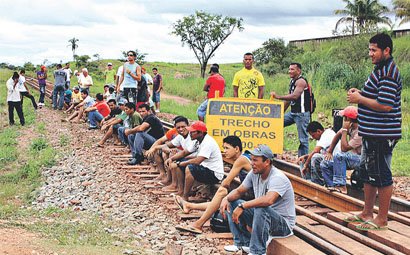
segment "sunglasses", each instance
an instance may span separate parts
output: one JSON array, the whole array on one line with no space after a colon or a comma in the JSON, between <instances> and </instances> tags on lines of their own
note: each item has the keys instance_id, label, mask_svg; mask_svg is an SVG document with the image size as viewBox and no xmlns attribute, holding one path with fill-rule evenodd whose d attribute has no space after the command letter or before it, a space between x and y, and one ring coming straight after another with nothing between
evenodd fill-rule
<instances>
[{"instance_id":1,"label":"sunglasses","mask_svg":"<svg viewBox=\"0 0 410 255\"><path fill-rule=\"evenodd\" d=\"M133 56L131 57L135 56L132 54L128 54L128 56Z\"/></svg>"}]
</instances>

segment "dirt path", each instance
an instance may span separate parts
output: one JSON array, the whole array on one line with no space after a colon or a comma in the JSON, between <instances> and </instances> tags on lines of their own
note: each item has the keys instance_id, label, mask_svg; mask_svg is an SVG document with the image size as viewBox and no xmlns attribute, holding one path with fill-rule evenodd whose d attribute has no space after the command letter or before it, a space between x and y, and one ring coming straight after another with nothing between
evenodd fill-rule
<instances>
[{"instance_id":1,"label":"dirt path","mask_svg":"<svg viewBox=\"0 0 410 255\"><path fill-rule=\"evenodd\" d=\"M161 98L164 99L169 99L173 100L177 103L183 105L187 105L193 102L189 99L184 98L177 96L167 94L163 92L161 92Z\"/></svg>"},{"instance_id":2,"label":"dirt path","mask_svg":"<svg viewBox=\"0 0 410 255\"><path fill-rule=\"evenodd\" d=\"M6 227L2 227L0 224L0 254L15 255L33 255L54 254L50 251L47 251L40 246L40 242L41 238L36 234L27 231L23 229Z\"/></svg>"}]
</instances>

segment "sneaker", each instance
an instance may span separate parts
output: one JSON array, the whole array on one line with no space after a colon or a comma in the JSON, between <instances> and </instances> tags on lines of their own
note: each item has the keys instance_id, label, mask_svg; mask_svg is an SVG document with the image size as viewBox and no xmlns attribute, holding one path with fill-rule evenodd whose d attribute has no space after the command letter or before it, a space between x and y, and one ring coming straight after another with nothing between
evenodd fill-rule
<instances>
[{"instance_id":1,"label":"sneaker","mask_svg":"<svg viewBox=\"0 0 410 255\"><path fill-rule=\"evenodd\" d=\"M94 130L99 128L96 126L90 126L89 125L88 130Z\"/></svg>"},{"instance_id":2,"label":"sneaker","mask_svg":"<svg viewBox=\"0 0 410 255\"><path fill-rule=\"evenodd\" d=\"M154 111L157 113L159 113L161 111L157 109L157 110Z\"/></svg>"},{"instance_id":3,"label":"sneaker","mask_svg":"<svg viewBox=\"0 0 410 255\"><path fill-rule=\"evenodd\" d=\"M240 247L239 247L235 245L226 245L225 247L224 245L224 250L228 252L236 252L240 251Z\"/></svg>"},{"instance_id":4,"label":"sneaker","mask_svg":"<svg viewBox=\"0 0 410 255\"><path fill-rule=\"evenodd\" d=\"M246 246L242 246L241 248L243 252L248 253L246 254L250 254L250 248Z\"/></svg>"}]
</instances>

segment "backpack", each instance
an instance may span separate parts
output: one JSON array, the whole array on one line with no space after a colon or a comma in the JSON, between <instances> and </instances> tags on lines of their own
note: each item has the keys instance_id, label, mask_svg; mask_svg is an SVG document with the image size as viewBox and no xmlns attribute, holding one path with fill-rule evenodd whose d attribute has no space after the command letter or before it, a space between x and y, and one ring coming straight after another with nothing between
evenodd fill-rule
<instances>
[{"instance_id":1,"label":"backpack","mask_svg":"<svg viewBox=\"0 0 410 255\"><path fill-rule=\"evenodd\" d=\"M213 214L213 215L210 220L210 226L212 230L218 233L226 233L230 232L229 224L227 219L224 219L220 213L219 214L219 210Z\"/></svg>"},{"instance_id":2,"label":"backpack","mask_svg":"<svg viewBox=\"0 0 410 255\"><path fill-rule=\"evenodd\" d=\"M138 80L137 91L137 102L148 102L149 100L149 96L147 83L145 78L142 74L141 76L141 80L139 82Z\"/></svg>"}]
</instances>

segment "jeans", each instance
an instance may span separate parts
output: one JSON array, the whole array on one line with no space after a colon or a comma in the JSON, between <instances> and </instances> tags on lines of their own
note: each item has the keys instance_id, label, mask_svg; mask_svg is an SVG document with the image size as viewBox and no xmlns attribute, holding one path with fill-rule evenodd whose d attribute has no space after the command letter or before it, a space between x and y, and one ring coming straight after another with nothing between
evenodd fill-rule
<instances>
[{"instance_id":1,"label":"jeans","mask_svg":"<svg viewBox=\"0 0 410 255\"><path fill-rule=\"evenodd\" d=\"M37 106L34 96L30 94L26 91L27 92L20 92L21 96L21 103L23 106L23 101L24 97L29 97L27 98L31 99L32 104L35 109L37 109Z\"/></svg>"},{"instance_id":2,"label":"jeans","mask_svg":"<svg viewBox=\"0 0 410 255\"><path fill-rule=\"evenodd\" d=\"M118 136L120 140L123 144L128 145L128 140L126 135L125 137L125 130L128 128L121 126L123 127L119 127L118 130Z\"/></svg>"},{"instance_id":3,"label":"jeans","mask_svg":"<svg viewBox=\"0 0 410 255\"><path fill-rule=\"evenodd\" d=\"M233 235L235 245L239 247L245 246L249 246L251 254L266 254L266 244L270 236L277 237L286 237L293 234L284 217L279 214L270 207L260 207L245 209L239 219L240 223L238 225L232 221L232 213L239 204L246 201L241 199L230 202L230 213L227 213L230 229ZM252 227L252 233L248 232L246 226Z\"/></svg>"},{"instance_id":4,"label":"jeans","mask_svg":"<svg viewBox=\"0 0 410 255\"><path fill-rule=\"evenodd\" d=\"M39 103L44 103L45 93L46 84L41 84L39 85L40 91Z\"/></svg>"},{"instance_id":5,"label":"jeans","mask_svg":"<svg viewBox=\"0 0 410 255\"><path fill-rule=\"evenodd\" d=\"M360 155L352 152L337 152L334 156L332 161L323 160L320 164L320 168L321 168L324 180L327 186L331 187L336 186L346 186L346 169L355 169L359 167L360 161Z\"/></svg>"},{"instance_id":6,"label":"jeans","mask_svg":"<svg viewBox=\"0 0 410 255\"><path fill-rule=\"evenodd\" d=\"M320 165L321 163L324 159L324 155L319 153L317 153L312 156L310 164L311 180L313 182L320 185L324 185L325 184L321 170Z\"/></svg>"},{"instance_id":7,"label":"jeans","mask_svg":"<svg viewBox=\"0 0 410 255\"><path fill-rule=\"evenodd\" d=\"M92 111L91 110L88 114L88 118L90 123L90 127L97 127L98 124L102 121L104 117L96 110Z\"/></svg>"},{"instance_id":8,"label":"jeans","mask_svg":"<svg viewBox=\"0 0 410 255\"><path fill-rule=\"evenodd\" d=\"M307 130L306 131L308 124L309 124L311 115L310 112L300 113L295 113L289 112L284 115L284 127L286 127L296 123L297 128L298 132L298 136L300 144L298 150L298 157L308 154L309 150L309 136Z\"/></svg>"},{"instance_id":9,"label":"jeans","mask_svg":"<svg viewBox=\"0 0 410 255\"><path fill-rule=\"evenodd\" d=\"M58 106L58 109L62 110L63 109L64 99L64 95L65 89L64 91L64 86L55 86L53 90L53 98L52 96L53 102L53 108L56 109L57 109L57 106ZM58 98L58 105L57 104L57 96Z\"/></svg>"},{"instance_id":10,"label":"jeans","mask_svg":"<svg viewBox=\"0 0 410 255\"><path fill-rule=\"evenodd\" d=\"M20 123L23 127L25 123L25 121L24 116L22 108L22 105L20 101L15 102L13 101L8 101L8 105L9 123L10 125L14 125L15 124L14 117L14 109L16 109L18 115L20 120Z\"/></svg>"},{"instance_id":11,"label":"jeans","mask_svg":"<svg viewBox=\"0 0 410 255\"><path fill-rule=\"evenodd\" d=\"M147 133L145 132L136 132L138 133L128 135L128 143L130 144L131 148L132 155L134 158L138 156L142 156L143 152L143 149L147 150L155 143L156 139Z\"/></svg>"}]
</instances>

